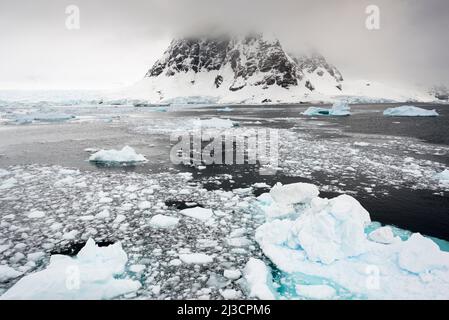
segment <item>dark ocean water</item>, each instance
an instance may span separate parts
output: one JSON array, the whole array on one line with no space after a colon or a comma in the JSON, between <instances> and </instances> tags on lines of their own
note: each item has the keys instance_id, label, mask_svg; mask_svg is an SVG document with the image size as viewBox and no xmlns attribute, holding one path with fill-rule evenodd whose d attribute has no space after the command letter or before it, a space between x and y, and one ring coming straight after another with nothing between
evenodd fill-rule
<instances>
[{"instance_id":1,"label":"dark ocean water","mask_svg":"<svg viewBox=\"0 0 449 320\"><path fill-rule=\"evenodd\" d=\"M55 124L40 126L9 126L0 137L1 156L0 157L0 168L15 164L29 164L58 165L77 168L81 170L124 171L133 171L142 173L161 172L174 168L193 172L195 179L199 180L225 173L233 175L232 181L223 180L219 186L205 181L204 186L208 189L222 188L227 189L248 187L257 182L265 182L271 186L278 182L286 183L303 182L326 184L337 177L315 174L312 180L299 176L287 176L280 173L270 176L259 176L258 166L246 165L209 166L204 170L199 171L193 167L174 165L169 161L170 144L168 135L159 134L148 136L137 135L121 124L75 124ZM295 124L288 119L294 118L306 122L326 122L330 127L334 126L340 130L334 133L325 131L315 139L344 138L345 134L353 133L407 137L421 140L436 148L449 145L449 105L416 105L424 108L435 109L440 113L440 117L428 118L384 117L381 113L385 108L396 105L384 104L353 105L351 117L329 117L311 118L301 115L308 105L262 106L232 106L233 112L220 112L214 107L180 110L157 116L178 117L224 117L243 122L250 120L261 122L247 126L278 128L293 128ZM371 214L372 220L447 240L449 240L449 198L447 193L437 195L433 190L417 190L407 187L397 189L387 187L388 194L369 194L359 190L355 196ZM141 152L151 156L151 161L143 166L120 168L95 166L87 161L88 155L83 149L91 147L109 147L122 146L126 144L134 146ZM426 154L422 158L443 163L449 167L449 154L438 155ZM361 183L358 179L348 182L355 186ZM322 196L333 197L335 193L322 193ZM268 190L260 189L255 191L256 195Z\"/></svg>"}]
</instances>

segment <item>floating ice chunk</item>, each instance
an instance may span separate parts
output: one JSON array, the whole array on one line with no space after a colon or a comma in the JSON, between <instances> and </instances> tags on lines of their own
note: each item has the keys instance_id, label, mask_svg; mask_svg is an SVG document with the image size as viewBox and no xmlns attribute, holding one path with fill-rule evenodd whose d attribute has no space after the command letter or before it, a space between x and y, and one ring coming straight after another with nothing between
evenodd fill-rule
<instances>
[{"instance_id":1,"label":"floating ice chunk","mask_svg":"<svg viewBox=\"0 0 449 320\"><path fill-rule=\"evenodd\" d=\"M72 231L64 233L62 238L65 240L71 240L75 239L79 232L76 230L72 230Z\"/></svg>"},{"instance_id":2,"label":"floating ice chunk","mask_svg":"<svg viewBox=\"0 0 449 320\"><path fill-rule=\"evenodd\" d=\"M138 208L141 210L145 210L151 208L152 206L151 202L147 201L143 201L138 204Z\"/></svg>"},{"instance_id":3,"label":"floating ice chunk","mask_svg":"<svg viewBox=\"0 0 449 320\"><path fill-rule=\"evenodd\" d=\"M136 281L116 278L123 274L125 265L128 259L120 243L116 243L107 247L98 247L92 239L89 239L86 244L81 250L75 258L61 255L55 255L51 257L50 263L46 269L26 276L20 280L5 293L0 297L3 299L110 299L128 293L136 291L140 288L140 283Z\"/></svg>"},{"instance_id":4,"label":"floating ice chunk","mask_svg":"<svg viewBox=\"0 0 449 320\"><path fill-rule=\"evenodd\" d=\"M55 187L61 187L74 184L74 182L77 180L73 177L69 176L55 182Z\"/></svg>"},{"instance_id":5,"label":"floating ice chunk","mask_svg":"<svg viewBox=\"0 0 449 320\"><path fill-rule=\"evenodd\" d=\"M368 236L370 240L380 243L385 244L390 244L400 240L400 238L395 236L390 226L386 226L377 229L371 232Z\"/></svg>"},{"instance_id":6,"label":"floating ice chunk","mask_svg":"<svg viewBox=\"0 0 449 320\"><path fill-rule=\"evenodd\" d=\"M208 209L200 207L195 207L193 208L189 208L181 210L180 213L186 216L203 221L206 221L212 218L214 212L210 209Z\"/></svg>"},{"instance_id":7,"label":"floating ice chunk","mask_svg":"<svg viewBox=\"0 0 449 320\"><path fill-rule=\"evenodd\" d=\"M0 183L0 190L10 189L16 185L17 181L15 178L10 178L6 180L5 179L1 185Z\"/></svg>"},{"instance_id":8,"label":"floating ice chunk","mask_svg":"<svg viewBox=\"0 0 449 320\"><path fill-rule=\"evenodd\" d=\"M296 293L301 296L312 299L329 299L333 298L336 294L336 290L332 287L327 285L296 285Z\"/></svg>"},{"instance_id":9,"label":"floating ice chunk","mask_svg":"<svg viewBox=\"0 0 449 320\"><path fill-rule=\"evenodd\" d=\"M226 240L227 244L232 247L249 247L247 246L251 245L251 241L245 237L236 237L234 238L230 238Z\"/></svg>"},{"instance_id":10,"label":"floating ice chunk","mask_svg":"<svg viewBox=\"0 0 449 320\"><path fill-rule=\"evenodd\" d=\"M6 265L0 265L0 283L9 281L10 280L18 277L22 275L22 272L17 271L10 267Z\"/></svg>"},{"instance_id":11,"label":"floating ice chunk","mask_svg":"<svg viewBox=\"0 0 449 320\"><path fill-rule=\"evenodd\" d=\"M151 227L158 228L172 228L176 226L180 220L177 218L159 214L154 216L150 219L149 224Z\"/></svg>"},{"instance_id":12,"label":"floating ice chunk","mask_svg":"<svg viewBox=\"0 0 449 320\"><path fill-rule=\"evenodd\" d=\"M89 161L93 162L102 163L112 163L110 164L119 163L139 163L148 161L143 155L136 153L134 149L128 146L126 146L119 150L110 149L112 150L101 150L95 153L90 156Z\"/></svg>"},{"instance_id":13,"label":"floating ice chunk","mask_svg":"<svg viewBox=\"0 0 449 320\"><path fill-rule=\"evenodd\" d=\"M28 218L33 219L37 219L45 217L45 212L35 209L33 209L29 212L28 217Z\"/></svg>"},{"instance_id":14,"label":"floating ice chunk","mask_svg":"<svg viewBox=\"0 0 449 320\"><path fill-rule=\"evenodd\" d=\"M439 114L435 111L437 110L429 110L413 106L409 106L405 105L405 106L396 107L392 108L387 108L383 113L384 116L391 116L412 117L432 117L439 116Z\"/></svg>"},{"instance_id":15,"label":"floating ice chunk","mask_svg":"<svg viewBox=\"0 0 449 320\"><path fill-rule=\"evenodd\" d=\"M180 266L182 263L183 262L179 259L174 259L170 261L169 264L171 266Z\"/></svg>"},{"instance_id":16,"label":"floating ice chunk","mask_svg":"<svg viewBox=\"0 0 449 320\"><path fill-rule=\"evenodd\" d=\"M445 169L445 170L441 172L436 174L435 177L436 179L440 181L441 184L449 185L449 170L447 169Z\"/></svg>"},{"instance_id":17,"label":"floating ice chunk","mask_svg":"<svg viewBox=\"0 0 449 320\"><path fill-rule=\"evenodd\" d=\"M224 270L224 274L223 274L225 278L232 280L236 280L240 278L241 276L242 275L240 270Z\"/></svg>"},{"instance_id":18,"label":"floating ice chunk","mask_svg":"<svg viewBox=\"0 0 449 320\"><path fill-rule=\"evenodd\" d=\"M226 108L217 109L217 111L222 112L229 112L233 111L233 109L229 107L224 107Z\"/></svg>"},{"instance_id":19,"label":"floating ice chunk","mask_svg":"<svg viewBox=\"0 0 449 320\"><path fill-rule=\"evenodd\" d=\"M27 257L28 261L31 261L35 262L41 259L45 256L45 253L41 251L37 252L36 252L28 254Z\"/></svg>"},{"instance_id":20,"label":"floating ice chunk","mask_svg":"<svg viewBox=\"0 0 449 320\"><path fill-rule=\"evenodd\" d=\"M406 241L395 240L391 243L383 244L368 240L364 232L371 219L368 213L354 198L344 195L333 199L314 198L306 207L297 208L300 212L295 220L286 219L266 222L256 230L256 239L265 255L283 272L294 277L297 272L312 277L329 281L357 296L372 299L447 299L449 295L449 253L441 251L435 242L418 234L414 234ZM388 229L382 229L371 236L380 242L390 242L392 237ZM379 283L367 283L367 275L379 274ZM306 291L303 296L315 294Z\"/></svg>"},{"instance_id":21,"label":"floating ice chunk","mask_svg":"<svg viewBox=\"0 0 449 320\"><path fill-rule=\"evenodd\" d=\"M213 257L202 253L190 253L188 254L180 254L179 257L181 261L187 264L208 264L213 262Z\"/></svg>"},{"instance_id":22,"label":"floating ice chunk","mask_svg":"<svg viewBox=\"0 0 449 320\"><path fill-rule=\"evenodd\" d=\"M126 216L122 215L123 214L118 214L115 219L114 218L113 224L117 224L117 225L121 223L126 220Z\"/></svg>"},{"instance_id":23,"label":"floating ice chunk","mask_svg":"<svg viewBox=\"0 0 449 320\"><path fill-rule=\"evenodd\" d=\"M319 190L315 185L306 183L298 183L283 185L279 182L271 189L270 194L274 201L280 204L288 205L308 202L319 195Z\"/></svg>"},{"instance_id":24,"label":"floating ice chunk","mask_svg":"<svg viewBox=\"0 0 449 320\"><path fill-rule=\"evenodd\" d=\"M245 267L243 272L248 288L250 297L254 297L263 300L271 300L275 299L275 295L271 289L272 284L272 280L271 273L269 269L261 259L250 258Z\"/></svg>"},{"instance_id":25,"label":"floating ice chunk","mask_svg":"<svg viewBox=\"0 0 449 320\"><path fill-rule=\"evenodd\" d=\"M350 113L350 108L348 104L348 103L341 101L335 103L331 109L324 108L320 107L310 107L305 111L303 113L304 115L311 116L348 116L352 113Z\"/></svg>"},{"instance_id":26,"label":"floating ice chunk","mask_svg":"<svg viewBox=\"0 0 449 320\"><path fill-rule=\"evenodd\" d=\"M210 118L212 119L196 120L195 125L204 128L213 128L222 129L231 128L237 126L238 126L238 122L231 121L230 119Z\"/></svg>"},{"instance_id":27,"label":"floating ice chunk","mask_svg":"<svg viewBox=\"0 0 449 320\"><path fill-rule=\"evenodd\" d=\"M410 272L419 274L431 271L435 269L449 270L449 253L441 252L437 244L428 238L423 237L420 233L414 233L408 240L402 243L403 247L398 256L398 263L400 267Z\"/></svg>"},{"instance_id":28,"label":"floating ice chunk","mask_svg":"<svg viewBox=\"0 0 449 320\"><path fill-rule=\"evenodd\" d=\"M303 115L312 116L317 116L330 115L330 109L323 108L317 107L310 107L305 111L304 110Z\"/></svg>"},{"instance_id":29,"label":"floating ice chunk","mask_svg":"<svg viewBox=\"0 0 449 320\"><path fill-rule=\"evenodd\" d=\"M225 289L221 290L221 288L219 291L221 295L222 295L224 299L231 300L235 300L241 297L241 292L233 289Z\"/></svg>"},{"instance_id":30,"label":"floating ice chunk","mask_svg":"<svg viewBox=\"0 0 449 320\"><path fill-rule=\"evenodd\" d=\"M348 116L351 114L350 111L350 107L347 102L343 101L338 101L334 103L331 110L330 111L330 115L335 116Z\"/></svg>"},{"instance_id":31,"label":"floating ice chunk","mask_svg":"<svg viewBox=\"0 0 449 320\"><path fill-rule=\"evenodd\" d=\"M34 121L45 122L54 122L65 121L76 118L74 117L76 116L72 115L63 113L43 113L37 112L39 113L34 113L23 115L24 114L19 114L15 115L14 121L20 124L30 123Z\"/></svg>"},{"instance_id":32,"label":"floating ice chunk","mask_svg":"<svg viewBox=\"0 0 449 320\"><path fill-rule=\"evenodd\" d=\"M95 216L99 219L106 219L110 217L110 211L107 209L105 209L103 210Z\"/></svg>"},{"instance_id":33,"label":"floating ice chunk","mask_svg":"<svg viewBox=\"0 0 449 320\"><path fill-rule=\"evenodd\" d=\"M4 169L1 169L0 167L0 177L4 177L10 174L10 172Z\"/></svg>"},{"instance_id":34,"label":"floating ice chunk","mask_svg":"<svg viewBox=\"0 0 449 320\"><path fill-rule=\"evenodd\" d=\"M363 208L357 200L350 196L346 195L342 195L330 200L318 198L311 200L311 208L307 210L294 222L291 235L298 245L302 247L310 260L326 264L330 264L336 260L357 255L363 252L366 246L366 236L364 233L364 228L370 221L369 213Z\"/></svg>"}]
</instances>

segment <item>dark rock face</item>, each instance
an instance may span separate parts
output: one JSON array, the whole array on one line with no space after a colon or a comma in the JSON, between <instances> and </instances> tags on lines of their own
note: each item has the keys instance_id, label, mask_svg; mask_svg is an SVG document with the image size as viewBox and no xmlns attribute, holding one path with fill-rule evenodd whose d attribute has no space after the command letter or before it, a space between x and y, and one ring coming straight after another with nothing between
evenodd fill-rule
<instances>
[{"instance_id":1,"label":"dark rock face","mask_svg":"<svg viewBox=\"0 0 449 320\"><path fill-rule=\"evenodd\" d=\"M324 70L339 82L343 80L339 71L333 66L327 63L323 56L316 54L309 57L303 56L295 58L286 53L277 39L266 40L261 34L254 34L243 37L189 38L173 40L163 57L147 72L146 77L173 76L179 73L192 71L196 73L205 72L217 72L213 85L218 89L224 82L232 84L227 88L232 91L237 91L248 85L259 86L265 89L276 85L287 89L293 86L297 86L307 73L312 73L320 67L318 74L322 76ZM308 81L307 88L314 90L316 86ZM225 70L233 70L231 75Z\"/></svg>"},{"instance_id":2,"label":"dark rock face","mask_svg":"<svg viewBox=\"0 0 449 320\"><path fill-rule=\"evenodd\" d=\"M323 69L327 71L337 82L343 81L343 77L337 68L327 62L323 56L317 53L314 53L310 56L303 55L298 57L293 57L293 59L298 65L301 70L305 73L314 73L318 68L322 69L316 73L320 76L324 75Z\"/></svg>"}]
</instances>

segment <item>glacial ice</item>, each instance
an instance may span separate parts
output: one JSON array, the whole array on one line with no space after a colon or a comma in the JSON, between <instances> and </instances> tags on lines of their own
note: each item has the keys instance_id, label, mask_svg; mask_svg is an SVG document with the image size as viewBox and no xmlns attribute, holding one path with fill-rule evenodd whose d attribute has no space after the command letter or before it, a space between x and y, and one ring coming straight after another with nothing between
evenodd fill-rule
<instances>
[{"instance_id":1,"label":"glacial ice","mask_svg":"<svg viewBox=\"0 0 449 320\"><path fill-rule=\"evenodd\" d=\"M295 206L296 216L277 219L269 219L256 230L256 239L265 254L283 273L292 278L298 273L320 279L323 284L331 285L336 291L338 295L343 292L349 292L359 299L447 299L449 295L449 253L441 251L437 244L430 239L416 233L404 241L392 234L390 229L385 227L366 233L370 224L369 214L357 200L347 195L342 195L329 200L318 197L311 200L307 205ZM304 296L311 298L315 294L319 295L319 289L312 289L312 293L305 291ZM266 215L267 203L261 203L258 208Z\"/></svg>"},{"instance_id":2,"label":"glacial ice","mask_svg":"<svg viewBox=\"0 0 449 320\"><path fill-rule=\"evenodd\" d=\"M439 116L439 115L436 110L429 110L413 106L410 106L406 105L404 106L397 107L391 108L387 108L383 113L384 116L389 116L410 117L432 117Z\"/></svg>"},{"instance_id":3,"label":"glacial ice","mask_svg":"<svg viewBox=\"0 0 449 320\"><path fill-rule=\"evenodd\" d=\"M141 286L139 282L127 279L122 279L118 277L123 275L128 258L120 243L116 243L107 247L98 247L92 239L89 239L86 244L74 258L62 255L55 255L51 256L50 263L46 269L27 275L21 279L5 293L0 298L5 300L16 299L37 299L41 300L54 299L109 299L138 290Z\"/></svg>"},{"instance_id":4,"label":"glacial ice","mask_svg":"<svg viewBox=\"0 0 449 320\"><path fill-rule=\"evenodd\" d=\"M126 146L119 150L113 150L115 149L107 150L101 150L95 153L90 156L89 161L97 163L105 163L112 164L119 163L117 164L130 163L140 163L148 161L143 155L137 153L132 147Z\"/></svg>"}]
</instances>

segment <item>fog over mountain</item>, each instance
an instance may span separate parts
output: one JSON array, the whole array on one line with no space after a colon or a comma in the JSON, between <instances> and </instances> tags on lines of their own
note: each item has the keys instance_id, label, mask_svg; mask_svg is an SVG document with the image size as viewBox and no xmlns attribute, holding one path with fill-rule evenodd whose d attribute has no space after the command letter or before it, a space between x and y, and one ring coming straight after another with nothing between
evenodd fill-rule
<instances>
[{"instance_id":1,"label":"fog over mountain","mask_svg":"<svg viewBox=\"0 0 449 320\"><path fill-rule=\"evenodd\" d=\"M266 0L228 1L195 0L131 0L126 2L115 0L42 1L21 0L13 2L0 0L0 36L4 44L0 54L0 89L11 88L114 88L131 84L143 78L146 71L165 51L172 39L185 34L206 33L213 30L245 31L254 30L274 33L288 52L300 52L313 48L322 54L348 78L379 80L392 80L429 85L443 83L449 86L449 51L445 40L449 29L449 2L442 0L403 0L397 1L375 0L370 1L334 0L316 1L286 0L270 1ZM67 17L65 10L67 5L77 5L80 10L80 30L68 30L64 24ZM368 5L377 5L380 10L380 30L368 30L365 25L367 15L365 10Z\"/></svg>"}]
</instances>

